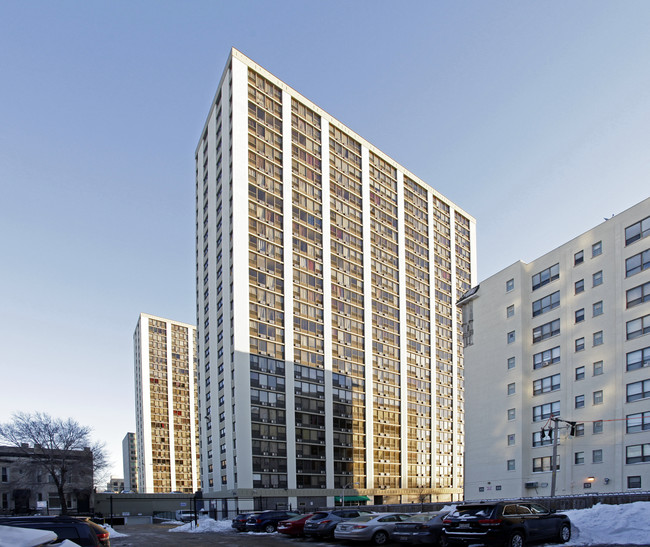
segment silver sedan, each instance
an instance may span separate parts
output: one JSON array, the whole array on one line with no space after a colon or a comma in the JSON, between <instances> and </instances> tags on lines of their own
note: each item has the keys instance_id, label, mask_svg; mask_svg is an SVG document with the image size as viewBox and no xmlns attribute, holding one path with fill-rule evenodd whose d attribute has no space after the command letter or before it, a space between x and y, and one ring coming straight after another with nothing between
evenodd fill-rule
<instances>
[{"instance_id":1,"label":"silver sedan","mask_svg":"<svg viewBox=\"0 0 650 547\"><path fill-rule=\"evenodd\" d=\"M395 524L409 518L412 514L398 513L374 513L376 514L363 515L338 524L334 532L334 537L337 539L367 541L372 541L376 545L382 545L388 543L392 536Z\"/></svg>"}]
</instances>

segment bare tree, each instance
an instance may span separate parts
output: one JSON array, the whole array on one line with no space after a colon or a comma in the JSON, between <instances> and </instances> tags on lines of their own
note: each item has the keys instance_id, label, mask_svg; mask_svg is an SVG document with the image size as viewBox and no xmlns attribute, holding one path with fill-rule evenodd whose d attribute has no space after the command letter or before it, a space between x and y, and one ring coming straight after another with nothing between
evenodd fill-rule
<instances>
[{"instance_id":1,"label":"bare tree","mask_svg":"<svg viewBox=\"0 0 650 547\"><path fill-rule=\"evenodd\" d=\"M80 425L76 420L53 418L47 414L38 412L33 414L18 412L13 414L11 422L0 424L0 439L13 445L24 453L31 466L50 476L57 490L61 505L61 514L67 514L66 494L74 476L84 475L93 477L105 470L108 464L103 443L91 443L90 437L91 427Z\"/></svg>"}]
</instances>

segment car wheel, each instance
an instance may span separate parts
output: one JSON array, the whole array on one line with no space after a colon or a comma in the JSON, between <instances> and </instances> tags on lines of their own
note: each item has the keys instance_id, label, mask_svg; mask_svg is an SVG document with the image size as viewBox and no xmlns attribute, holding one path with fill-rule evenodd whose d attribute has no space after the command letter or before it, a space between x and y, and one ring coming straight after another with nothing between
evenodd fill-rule
<instances>
[{"instance_id":1,"label":"car wheel","mask_svg":"<svg viewBox=\"0 0 650 547\"><path fill-rule=\"evenodd\" d=\"M264 530L267 533L271 533L275 532L275 526L272 524L270 523L265 525Z\"/></svg>"},{"instance_id":2,"label":"car wheel","mask_svg":"<svg viewBox=\"0 0 650 547\"><path fill-rule=\"evenodd\" d=\"M387 543L389 538L387 533L383 531L379 530L381 531L376 532L373 537L373 541L375 545L383 545Z\"/></svg>"},{"instance_id":3,"label":"car wheel","mask_svg":"<svg viewBox=\"0 0 650 547\"><path fill-rule=\"evenodd\" d=\"M522 532L516 531L511 534L507 544L510 547L523 547L525 543L524 536Z\"/></svg>"},{"instance_id":4,"label":"car wheel","mask_svg":"<svg viewBox=\"0 0 650 547\"><path fill-rule=\"evenodd\" d=\"M564 543L568 542L571 538L571 526L567 523L563 523L560 528L558 535L558 538L559 542Z\"/></svg>"}]
</instances>

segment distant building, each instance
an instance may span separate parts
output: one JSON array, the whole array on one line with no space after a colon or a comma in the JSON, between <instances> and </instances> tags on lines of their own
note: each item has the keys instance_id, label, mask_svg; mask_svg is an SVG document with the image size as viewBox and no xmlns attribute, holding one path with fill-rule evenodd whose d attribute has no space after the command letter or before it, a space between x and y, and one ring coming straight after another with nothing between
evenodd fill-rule
<instances>
[{"instance_id":1,"label":"distant building","mask_svg":"<svg viewBox=\"0 0 650 547\"><path fill-rule=\"evenodd\" d=\"M465 345L466 436L465 499L550 495L553 479L553 435L549 433L558 418L556 495L598 492L620 492L650 489L650 384L650 199L645 200L529 263L518 262L481 282L461 299ZM543 219L539 218L538 234L543 234Z\"/></svg>"},{"instance_id":2,"label":"distant building","mask_svg":"<svg viewBox=\"0 0 650 547\"><path fill-rule=\"evenodd\" d=\"M0 446L0 514L26 514L35 512L40 509L44 512L48 509L52 515L60 511L62 502L52 478L38 462L37 455L40 449L24 445L20 447ZM69 476L65 502L69 512L89 512L91 507L90 503L93 490L93 456L90 449L67 452Z\"/></svg>"},{"instance_id":3,"label":"distant building","mask_svg":"<svg viewBox=\"0 0 650 547\"><path fill-rule=\"evenodd\" d=\"M453 303L475 283L475 221L466 212L325 111L234 48L229 57L196 150L196 272L201 394L202 482L204 495L220 499L233 510L254 498L261 508L285 504L303 508L370 501L380 503L459 499L463 491L464 417L462 334L459 313Z\"/></svg>"},{"instance_id":4,"label":"distant building","mask_svg":"<svg viewBox=\"0 0 650 547\"><path fill-rule=\"evenodd\" d=\"M111 476L107 484L107 490L116 493L121 493L125 488L125 482L123 478L119 477L120 478Z\"/></svg>"},{"instance_id":5,"label":"distant building","mask_svg":"<svg viewBox=\"0 0 650 547\"><path fill-rule=\"evenodd\" d=\"M122 442L123 458L124 486L124 490L131 492L138 492L137 455L136 434L132 432L128 432L125 436Z\"/></svg>"},{"instance_id":6,"label":"distant building","mask_svg":"<svg viewBox=\"0 0 650 547\"><path fill-rule=\"evenodd\" d=\"M194 326L142 313L134 332L137 460L138 464L137 476L139 493L165 492L194 492L199 488L198 409L196 370L196 330Z\"/></svg>"}]
</instances>

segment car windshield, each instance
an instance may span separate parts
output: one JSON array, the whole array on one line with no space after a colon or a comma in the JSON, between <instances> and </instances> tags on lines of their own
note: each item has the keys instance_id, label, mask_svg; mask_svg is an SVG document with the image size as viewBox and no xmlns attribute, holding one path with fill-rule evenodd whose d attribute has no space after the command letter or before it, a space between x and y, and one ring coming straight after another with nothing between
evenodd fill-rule
<instances>
[{"instance_id":1,"label":"car windshield","mask_svg":"<svg viewBox=\"0 0 650 547\"><path fill-rule=\"evenodd\" d=\"M453 516L461 519L465 518L478 517L488 517L492 512L495 506L491 505L478 505L474 506L470 506L458 507L454 513Z\"/></svg>"},{"instance_id":2,"label":"car windshield","mask_svg":"<svg viewBox=\"0 0 650 547\"><path fill-rule=\"evenodd\" d=\"M410 517L406 522L425 522L437 516L438 516L439 513L427 513L423 514L417 514Z\"/></svg>"},{"instance_id":3,"label":"car windshield","mask_svg":"<svg viewBox=\"0 0 650 547\"><path fill-rule=\"evenodd\" d=\"M318 512L320 513L315 513L311 518L311 520L321 520L327 517L328 515L328 513L322 513Z\"/></svg>"},{"instance_id":4,"label":"car windshield","mask_svg":"<svg viewBox=\"0 0 650 547\"><path fill-rule=\"evenodd\" d=\"M380 515L365 514L351 519L350 518L349 522L366 522L373 519L374 518L378 517Z\"/></svg>"},{"instance_id":5,"label":"car windshield","mask_svg":"<svg viewBox=\"0 0 650 547\"><path fill-rule=\"evenodd\" d=\"M285 522L289 522L296 521L300 520L304 518L308 518L310 516L308 515L298 515L290 518L286 519L285 518Z\"/></svg>"}]
</instances>

